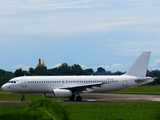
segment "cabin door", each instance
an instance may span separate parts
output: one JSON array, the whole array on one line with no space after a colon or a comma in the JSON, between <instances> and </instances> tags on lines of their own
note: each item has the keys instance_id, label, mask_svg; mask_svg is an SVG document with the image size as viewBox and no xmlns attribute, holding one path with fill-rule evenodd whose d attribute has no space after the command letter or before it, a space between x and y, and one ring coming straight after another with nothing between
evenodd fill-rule
<instances>
[{"instance_id":1,"label":"cabin door","mask_svg":"<svg viewBox=\"0 0 160 120\"><path fill-rule=\"evenodd\" d=\"M128 84L127 79L125 78L123 78L123 86L127 86Z\"/></svg>"},{"instance_id":2,"label":"cabin door","mask_svg":"<svg viewBox=\"0 0 160 120\"><path fill-rule=\"evenodd\" d=\"M23 77L22 80L21 87L27 87L27 83L25 79L25 77Z\"/></svg>"}]
</instances>

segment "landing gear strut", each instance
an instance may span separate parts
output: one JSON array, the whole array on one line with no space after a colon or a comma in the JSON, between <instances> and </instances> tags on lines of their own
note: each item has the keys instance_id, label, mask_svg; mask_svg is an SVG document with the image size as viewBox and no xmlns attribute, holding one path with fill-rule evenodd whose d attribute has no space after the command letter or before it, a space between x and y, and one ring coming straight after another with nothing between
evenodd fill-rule
<instances>
[{"instance_id":1,"label":"landing gear strut","mask_svg":"<svg viewBox=\"0 0 160 120\"><path fill-rule=\"evenodd\" d=\"M70 96L69 99L70 101L74 101L75 99L75 94L72 94L71 98ZM82 101L82 97L78 95L76 98L77 101Z\"/></svg>"},{"instance_id":2,"label":"landing gear strut","mask_svg":"<svg viewBox=\"0 0 160 120\"><path fill-rule=\"evenodd\" d=\"M22 94L22 96L21 101L25 101L25 94Z\"/></svg>"}]
</instances>

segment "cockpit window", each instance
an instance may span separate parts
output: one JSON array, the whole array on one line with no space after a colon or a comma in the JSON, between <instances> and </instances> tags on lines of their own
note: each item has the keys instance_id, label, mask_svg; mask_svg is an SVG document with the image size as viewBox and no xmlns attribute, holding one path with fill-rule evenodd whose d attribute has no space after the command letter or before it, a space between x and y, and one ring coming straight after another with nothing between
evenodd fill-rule
<instances>
[{"instance_id":1,"label":"cockpit window","mask_svg":"<svg viewBox=\"0 0 160 120\"><path fill-rule=\"evenodd\" d=\"M8 81L8 83L16 83L16 81Z\"/></svg>"}]
</instances>

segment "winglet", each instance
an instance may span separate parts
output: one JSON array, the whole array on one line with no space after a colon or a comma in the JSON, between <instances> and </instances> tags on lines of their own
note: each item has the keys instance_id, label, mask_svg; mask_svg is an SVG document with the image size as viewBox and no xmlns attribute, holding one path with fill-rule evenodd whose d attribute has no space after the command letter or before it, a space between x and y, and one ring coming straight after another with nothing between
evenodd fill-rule
<instances>
[{"instance_id":1,"label":"winglet","mask_svg":"<svg viewBox=\"0 0 160 120\"><path fill-rule=\"evenodd\" d=\"M131 67L127 73L125 75L135 76L140 77L145 77L146 75L147 70L150 56L151 52L152 51L147 51L149 52L143 52L136 61Z\"/></svg>"}]
</instances>

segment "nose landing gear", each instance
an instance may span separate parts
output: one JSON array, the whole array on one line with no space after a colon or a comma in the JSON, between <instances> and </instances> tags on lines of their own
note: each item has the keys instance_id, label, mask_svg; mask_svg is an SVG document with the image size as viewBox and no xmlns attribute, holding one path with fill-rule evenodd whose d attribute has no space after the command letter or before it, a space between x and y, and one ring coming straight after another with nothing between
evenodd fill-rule
<instances>
[{"instance_id":1,"label":"nose landing gear","mask_svg":"<svg viewBox=\"0 0 160 120\"><path fill-rule=\"evenodd\" d=\"M22 102L25 101L25 94L22 94L21 102L22 100Z\"/></svg>"}]
</instances>

